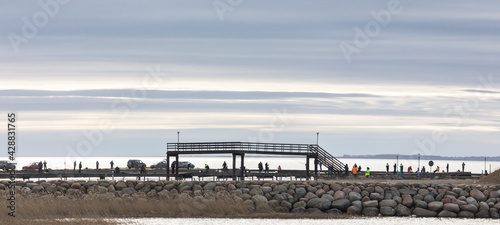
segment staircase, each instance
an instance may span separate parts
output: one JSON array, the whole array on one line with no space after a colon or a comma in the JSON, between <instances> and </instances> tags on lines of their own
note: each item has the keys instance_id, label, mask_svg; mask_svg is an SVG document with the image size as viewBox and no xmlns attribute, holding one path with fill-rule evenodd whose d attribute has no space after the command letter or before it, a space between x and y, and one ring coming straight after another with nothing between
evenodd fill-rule
<instances>
[{"instance_id":1,"label":"staircase","mask_svg":"<svg viewBox=\"0 0 500 225\"><path fill-rule=\"evenodd\" d=\"M325 150L319 146L317 145L310 145L310 149L311 153L316 154L318 158L317 157L318 162L322 162L320 163L327 168L332 169L332 173L339 173L343 171L344 171L344 167L345 165Z\"/></svg>"}]
</instances>

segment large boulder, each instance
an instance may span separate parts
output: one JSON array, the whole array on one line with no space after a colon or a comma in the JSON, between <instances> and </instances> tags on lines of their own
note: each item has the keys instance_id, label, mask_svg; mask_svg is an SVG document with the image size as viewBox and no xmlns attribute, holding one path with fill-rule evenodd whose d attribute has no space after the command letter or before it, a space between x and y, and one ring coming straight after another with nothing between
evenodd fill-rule
<instances>
[{"instance_id":1,"label":"large boulder","mask_svg":"<svg viewBox=\"0 0 500 225\"><path fill-rule=\"evenodd\" d=\"M433 211L438 212L442 211L444 204L441 202L439 202L435 201L437 202L432 202L428 204L428 206L429 210Z\"/></svg>"},{"instance_id":2,"label":"large boulder","mask_svg":"<svg viewBox=\"0 0 500 225\"><path fill-rule=\"evenodd\" d=\"M489 210L481 210L477 213L476 213L475 217L478 218L490 218Z\"/></svg>"},{"instance_id":3,"label":"large boulder","mask_svg":"<svg viewBox=\"0 0 500 225\"><path fill-rule=\"evenodd\" d=\"M332 203L328 199L318 198L312 198L314 199L310 199L307 203L307 207L310 208L316 208L322 210L328 210L330 207Z\"/></svg>"},{"instance_id":4,"label":"large boulder","mask_svg":"<svg viewBox=\"0 0 500 225\"><path fill-rule=\"evenodd\" d=\"M361 209L355 206L351 206L347 208L347 214L352 215L361 215L361 211L362 213Z\"/></svg>"},{"instance_id":5,"label":"large boulder","mask_svg":"<svg viewBox=\"0 0 500 225\"><path fill-rule=\"evenodd\" d=\"M379 204L380 207L389 207L393 208L397 206L398 204L397 202L391 199L384 199L386 200L382 200Z\"/></svg>"},{"instance_id":6,"label":"large boulder","mask_svg":"<svg viewBox=\"0 0 500 225\"><path fill-rule=\"evenodd\" d=\"M213 191L216 186L216 183L212 182L205 184L205 186L203 187L205 191Z\"/></svg>"},{"instance_id":7,"label":"large boulder","mask_svg":"<svg viewBox=\"0 0 500 225\"><path fill-rule=\"evenodd\" d=\"M351 202L347 199L338 199L340 200L335 200L331 203L331 207L334 208L338 209L342 211L346 211L349 206L350 206Z\"/></svg>"},{"instance_id":8,"label":"large boulder","mask_svg":"<svg viewBox=\"0 0 500 225\"><path fill-rule=\"evenodd\" d=\"M457 217L457 214L456 213L445 210L441 211L438 215L438 217L451 218Z\"/></svg>"},{"instance_id":9,"label":"large boulder","mask_svg":"<svg viewBox=\"0 0 500 225\"><path fill-rule=\"evenodd\" d=\"M413 204L413 199L410 197L404 197L401 204L407 207L411 207Z\"/></svg>"},{"instance_id":10,"label":"large boulder","mask_svg":"<svg viewBox=\"0 0 500 225\"><path fill-rule=\"evenodd\" d=\"M472 189L470 192L470 196L476 199L479 202L488 200L486 198L486 197L480 190L476 189Z\"/></svg>"},{"instance_id":11,"label":"large boulder","mask_svg":"<svg viewBox=\"0 0 500 225\"><path fill-rule=\"evenodd\" d=\"M125 182L120 182L122 181L118 182L115 184L115 189L119 191L125 188L127 188L127 186Z\"/></svg>"},{"instance_id":12,"label":"large boulder","mask_svg":"<svg viewBox=\"0 0 500 225\"><path fill-rule=\"evenodd\" d=\"M462 211L458 213L458 217L463 218L474 218L474 213L467 211Z\"/></svg>"},{"instance_id":13,"label":"large boulder","mask_svg":"<svg viewBox=\"0 0 500 225\"><path fill-rule=\"evenodd\" d=\"M396 213L395 209L391 207L380 207L380 214L383 216L394 216Z\"/></svg>"},{"instance_id":14,"label":"large boulder","mask_svg":"<svg viewBox=\"0 0 500 225\"><path fill-rule=\"evenodd\" d=\"M438 214L436 212L422 208L415 208L413 212L413 214L414 214L418 217L436 217Z\"/></svg>"},{"instance_id":15,"label":"large boulder","mask_svg":"<svg viewBox=\"0 0 500 225\"><path fill-rule=\"evenodd\" d=\"M76 182L71 184L71 189L80 189L81 185L81 184Z\"/></svg>"},{"instance_id":16,"label":"large boulder","mask_svg":"<svg viewBox=\"0 0 500 225\"><path fill-rule=\"evenodd\" d=\"M366 216L370 216L373 217L378 216L379 212L379 211L378 207L367 207L362 210L362 215Z\"/></svg>"},{"instance_id":17,"label":"large boulder","mask_svg":"<svg viewBox=\"0 0 500 225\"><path fill-rule=\"evenodd\" d=\"M454 213L458 213L460 212L460 208L459 205L452 203L446 203L445 205L444 203L443 210L449 211Z\"/></svg>"},{"instance_id":18,"label":"large boulder","mask_svg":"<svg viewBox=\"0 0 500 225\"><path fill-rule=\"evenodd\" d=\"M363 208L368 207L378 207L379 205L377 200L373 200L369 201L363 202Z\"/></svg>"},{"instance_id":19,"label":"large boulder","mask_svg":"<svg viewBox=\"0 0 500 225\"><path fill-rule=\"evenodd\" d=\"M362 198L361 194L356 192L350 192L349 195L349 199L351 202L359 200L363 199Z\"/></svg>"},{"instance_id":20,"label":"large boulder","mask_svg":"<svg viewBox=\"0 0 500 225\"><path fill-rule=\"evenodd\" d=\"M296 188L295 191L297 198L299 199L303 197L307 194L307 191L303 188Z\"/></svg>"},{"instance_id":21,"label":"large boulder","mask_svg":"<svg viewBox=\"0 0 500 225\"><path fill-rule=\"evenodd\" d=\"M478 209L475 205L471 204L466 204L468 205L461 205L460 207L461 211L467 211L472 213L476 213L478 210Z\"/></svg>"}]
</instances>

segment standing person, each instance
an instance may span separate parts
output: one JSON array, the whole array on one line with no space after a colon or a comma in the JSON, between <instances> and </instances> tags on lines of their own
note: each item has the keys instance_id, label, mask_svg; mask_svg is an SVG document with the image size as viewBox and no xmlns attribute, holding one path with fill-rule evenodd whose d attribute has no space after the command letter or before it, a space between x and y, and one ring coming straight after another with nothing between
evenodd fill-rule
<instances>
[{"instance_id":1,"label":"standing person","mask_svg":"<svg viewBox=\"0 0 500 225\"><path fill-rule=\"evenodd\" d=\"M463 162L462 165L462 172L464 172L465 164L465 162Z\"/></svg>"},{"instance_id":2,"label":"standing person","mask_svg":"<svg viewBox=\"0 0 500 225\"><path fill-rule=\"evenodd\" d=\"M278 168L278 172L282 171L281 170L281 166L279 164Z\"/></svg>"},{"instance_id":3,"label":"standing person","mask_svg":"<svg viewBox=\"0 0 500 225\"><path fill-rule=\"evenodd\" d=\"M322 169L322 164L320 160L319 164L320 168L320 172Z\"/></svg>"},{"instance_id":4,"label":"standing person","mask_svg":"<svg viewBox=\"0 0 500 225\"><path fill-rule=\"evenodd\" d=\"M348 176L348 164L346 164L344 168L345 168L345 176Z\"/></svg>"},{"instance_id":5,"label":"standing person","mask_svg":"<svg viewBox=\"0 0 500 225\"><path fill-rule=\"evenodd\" d=\"M359 165L358 168L358 172L361 173L362 169L361 165Z\"/></svg>"},{"instance_id":6,"label":"standing person","mask_svg":"<svg viewBox=\"0 0 500 225\"><path fill-rule=\"evenodd\" d=\"M81 173L82 166L82 162L80 160L79 167L79 172L77 173Z\"/></svg>"},{"instance_id":7,"label":"standing person","mask_svg":"<svg viewBox=\"0 0 500 225\"><path fill-rule=\"evenodd\" d=\"M110 166L111 171L112 170L114 165L113 159L112 161L111 159Z\"/></svg>"},{"instance_id":8,"label":"standing person","mask_svg":"<svg viewBox=\"0 0 500 225\"><path fill-rule=\"evenodd\" d=\"M74 161L74 170L76 170L77 163L78 162Z\"/></svg>"},{"instance_id":9,"label":"standing person","mask_svg":"<svg viewBox=\"0 0 500 225\"><path fill-rule=\"evenodd\" d=\"M355 164L352 169L352 174L353 174L356 179L357 177L358 169L356 165L357 164Z\"/></svg>"},{"instance_id":10,"label":"standing person","mask_svg":"<svg viewBox=\"0 0 500 225\"><path fill-rule=\"evenodd\" d=\"M446 170L447 173L449 173L449 163L447 163Z\"/></svg>"},{"instance_id":11,"label":"standing person","mask_svg":"<svg viewBox=\"0 0 500 225\"><path fill-rule=\"evenodd\" d=\"M223 167L223 171L227 171L228 169L227 170L227 165L226 161L224 161L222 167Z\"/></svg>"},{"instance_id":12,"label":"standing person","mask_svg":"<svg viewBox=\"0 0 500 225\"><path fill-rule=\"evenodd\" d=\"M47 170L47 163L45 159L43 163L44 169L45 170Z\"/></svg>"},{"instance_id":13,"label":"standing person","mask_svg":"<svg viewBox=\"0 0 500 225\"><path fill-rule=\"evenodd\" d=\"M370 175L370 169L368 166L365 172L365 176L367 179Z\"/></svg>"},{"instance_id":14,"label":"standing person","mask_svg":"<svg viewBox=\"0 0 500 225\"><path fill-rule=\"evenodd\" d=\"M425 166L423 166L421 172L422 174L425 173Z\"/></svg>"},{"instance_id":15,"label":"standing person","mask_svg":"<svg viewBox=\"0 0 500 225\"><path fill-rule=\"evenodd\" d=\"M397 167L396 163L393 165L394 169L394 172L396 175L397 171Z\"/></svg>"},{"instance_id":16,"label":"standing person","mask_svg":"<svg viewBox=\"0 0 500 225\"><path fill-rule=\"evenodd\" d=\"M146 174L146 169L145 164L142 164L140 171L141 174Z\"/></svg>"},{"instance_id":17,"label":"standing person","mask_svg":"<svg viewBox=\"0 0 500 225\"><path fill-rule=\"evenodd\" d=\"M260 161L258 165L259 173L261 173L263 169L263 166L262 161L261 163Z\"/></svg>"},{"instance_id":18,"label":"standing person","mask_svg":"<svg viewBox=\"0 0 500 225\"><path fill-rule=\"evenodd\" d=\"M386 176L389 172L389 163L387 163L386 166Z\"/></svg>"},{"instance_id":19,"label":"standing person","mask_svg":"<svg viewBox=\"0 0 500 225\"><path fill-rule=\"evenodd\" d=\"M176 165L175 162L176 161L172 162L171 166L172 170L172 174L176 173L174 172L175 170Z\"/></svg>"},{"instance_id":20,"label":"standing person","mask_svg":"<svg viewBox=\"0 0 500 225\"><path fill-rule=\"evenodd\" d=\"M38 164L38 167L39 173L42 173L43 165L41 160Z\"/></svg>"},{"instance_id":21,"label":"standing person","mask_svg":"<svg viewBox=\"0 0 500 225\"><path fill-rule=\"evenodd\" d=\"M266 173L269 173L269 165L266 161L265 167Z\"/></svg>"},{"instance_id":22,"label":"standing person","mask_svg":"<svg viewBox=\"0 0 500 225\"><path fill-rule=\"evenodd\" d=\"M403 172L404 167L402 163L400 165L400 171L401 174L402 176Z\"/></svg>"},{"instance_id":23,"label":"standing person","mask_svg":"<svg viewBox=\"0 0 500 225\"><path fill-rule=\"evenodd\" d=\"M99 163L100 162L96 161L96 168L98 171L99 167Z\"/></svg>"}]
</instances>

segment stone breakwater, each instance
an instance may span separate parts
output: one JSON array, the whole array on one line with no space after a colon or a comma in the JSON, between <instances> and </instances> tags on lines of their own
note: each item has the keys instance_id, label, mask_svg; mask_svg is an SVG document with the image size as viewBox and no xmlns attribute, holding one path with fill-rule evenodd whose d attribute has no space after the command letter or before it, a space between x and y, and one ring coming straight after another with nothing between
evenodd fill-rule
<instances>
[{"instance_id":1,"label":"stone breakwater","mask_svg":"<svg viewBox=\"0 0 500 225\"><path fill-rule=\"evenodd\" d=\"M331 213L364 216L401 216L436 217L483 218L500 218L500 185L471 185L407 183L344 183L318 181L294 182L257 181L235 182L157 181L52 181L48 182L17 182L16 187L17 193L28 198L93 198L165 201L181 198L190 199L199 204L209 204L207 199L228 197L245 206L251 211L264 212L272 211L287 213ZM0 183L0 194L7 194L6 183Z\"/></svg>"}]
</instances>

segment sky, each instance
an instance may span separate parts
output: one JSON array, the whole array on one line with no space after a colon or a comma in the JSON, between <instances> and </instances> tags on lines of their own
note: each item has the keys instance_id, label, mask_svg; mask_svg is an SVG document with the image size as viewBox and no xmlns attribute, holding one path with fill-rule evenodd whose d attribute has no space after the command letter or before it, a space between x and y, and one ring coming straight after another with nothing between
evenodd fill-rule
<instances>
[{"instance_id":1,"label":"sky","mask_svg":"<svg viewBox=\"0 0 500 225\"><path fill-rule=\"evenodd\" d=\"M498 156L500 140L500 53L500 2L484 1L480 4L467 1L403 1L299 1L295 0L133 1L22 0L0 2L0 110L4 115L5 126L0 135L7 137L7 112L17 112L17 156L165 156L166 143L177 142L177 131L181 142L249 141L259 142L318 144L335 156L374 154L413 154L455 156ZM6 138L0 138L0 145L7 146ZM7 151L1 151L0 156L7 157Z\"/></svg>"}]
</instances>

